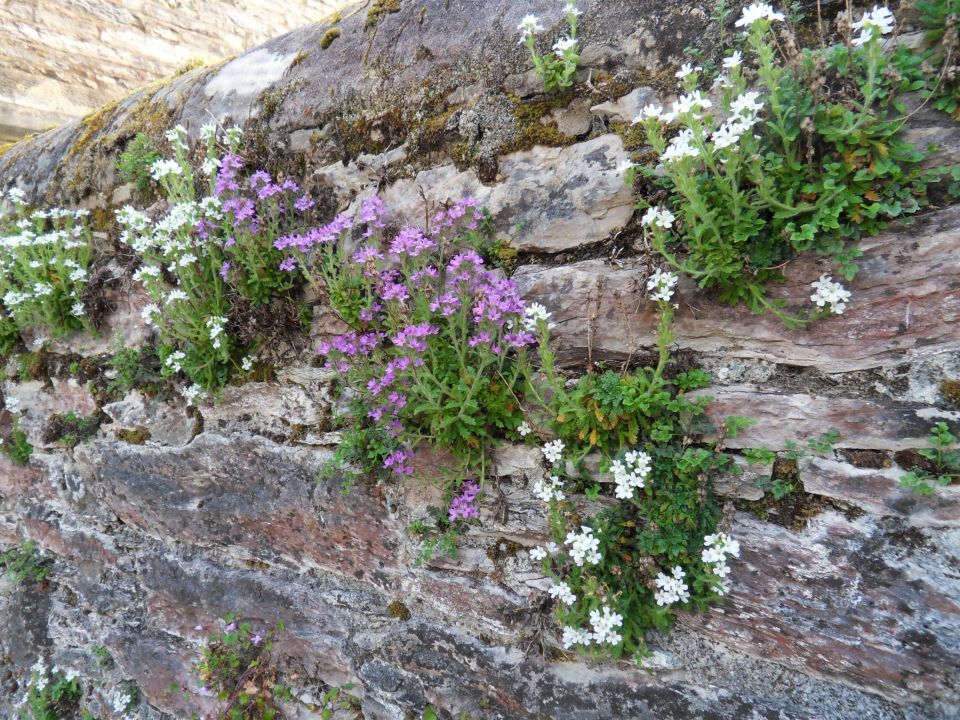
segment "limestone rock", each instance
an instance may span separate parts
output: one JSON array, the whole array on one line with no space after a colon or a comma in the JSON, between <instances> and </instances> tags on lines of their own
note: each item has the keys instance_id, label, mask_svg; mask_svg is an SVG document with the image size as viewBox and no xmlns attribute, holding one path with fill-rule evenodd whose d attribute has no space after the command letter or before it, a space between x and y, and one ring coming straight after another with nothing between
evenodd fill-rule
<instances>
[{"instance_id":1,"label":"limestone rock","mask_svg":"<svg viewBox=\"0 0 960 720\"><path fill-rule=\"evenodd\" d=\"M521 228L513 243L518 249L536 252L561 252L603 241L626 224L633 213L634 201L618 167L628 159L619 136L609 134L565 148L536 147L501 158L499 180L491 187L481 184L474 170L462 172L451 166L422 171L412 180L399 180L381 195L389 207L407 222L422 224L424 212L418 189L422 187L430 203L439 204L469 195L476 197L490 212L498 230L508 234L518 224ZM546 204L551 209L545 216L541 210Z\"/></svg>"}]
</instances>

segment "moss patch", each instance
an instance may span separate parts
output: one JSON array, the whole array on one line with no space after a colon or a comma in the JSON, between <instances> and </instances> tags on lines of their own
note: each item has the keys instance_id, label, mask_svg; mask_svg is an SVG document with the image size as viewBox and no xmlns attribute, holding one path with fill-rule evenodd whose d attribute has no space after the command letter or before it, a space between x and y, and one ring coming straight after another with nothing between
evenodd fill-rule
<instances>
[{"instance_id":1,"label":"moss patch","mask_svg":"<svg viewBox=\"0 0 960 720\"><path fill-rule=\"evenodd\" d=\"M375 27L382 19L385 15L400 12L401 0L373 0L373 1L367 13L365 24L365 29L369 29Z\"/></svg>"},{"instance_id":2,"label":"moss patch","mask_svg":"<svg viewBox=\"0 0 960 720\"><path fill-rule=\"evenodd\" d=\"M942 382L940 386L940 391L943 397L955 407L960 407L960 380L949 379Z\"/></svg>"},{"instance_id":3,"label":"moss patch","mask_svg":"<svg viewBox=\"0 0 960 720\"><path fill-rule=\"evenodd\" d=\"M749 512L758 518L794 530L801 530L805 528L810 519L836 505L827 498L808 493L799 488L787 494L779 500L774 500L772 494L768 493L761 499L757 501L750 501L738 500L734 504L737 509Z\"/></svg>"},{"instance_id":4,"label":"moss patch","mask_svg":"<svg viewBox=\"0 0 960 720\"><path fill-rule=\"evenodd\" d=\"M321 49L326 49L338 38L342 35L342 31L338 28L330 28L322 36L319 44L320 44Z\"/></svg>"},{"instance_id":5,"label":"moss patch","mask_svg":"<svg viewBox=\"0 0 960 720\"><path fill-rule=\"evenodd\" d=\"M405 622L410 619L411 613L407 606L399 600L395 600L387 606L387 612L389 616Z\"/></svg>"},{"instance_id":6,"label":"moss patch","mask_svg":"<svg viewBox=\"0 0 960 720\"><path fill-rule=\"evenodd\" d=\"M120 441L135 445L142 445L151 438L151 432L146 428L139 425L136 429L121 429L114 432L115 438Z\"/></svg>"},{"instance_id":7,"label":"moss patch","mask_svg":"<svg viewBox=\"0 0 960 720\"><path fill-rule=\"evenodd\" d=\"M106 417L99 413L88 417L82 417L72 413L52 415L43 430L42 439L45 444L58 443L72 449L80 442L93 436L97 431Z\"/></svg>"}]
</instances>

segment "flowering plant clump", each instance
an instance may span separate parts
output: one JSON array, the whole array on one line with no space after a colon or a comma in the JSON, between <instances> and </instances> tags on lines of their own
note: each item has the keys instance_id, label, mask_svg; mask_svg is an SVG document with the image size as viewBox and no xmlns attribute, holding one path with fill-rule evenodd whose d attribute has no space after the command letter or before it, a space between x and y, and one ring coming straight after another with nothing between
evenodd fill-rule
<instances>
[{"instance_id":1,"label":"flowering plant clump","mask_svg":"<svg viewBox=\"0 0 960 720\"><path fill-rule=\"evenodd\" d=\"M528 47L535 70L544 82L544 87L547 92L568 89L573 83L579 63L579 45L577 37L578 19L582 12L576 6L575 0L565 0L564 10L569 29L569 33L555 42L550 53L541 56L535 48L535 35L544 29L535 15L526 15L517 28L520 32L520 42Z\"/></svg>"},{"instance_id":2,"label":"flowering plant clump","mask_svg":"<svg viewBox=\"0 0 960 720\"><path fill-rule=\"evenodd\" d=\"M0 323L7 327L0 330L0 336L11 339L27 326L41 328L55 336L89 328L83 295L89 276L89 267L93 251L91 234L86 221L90 211L83 209L72 211L58 208L30 211L21 190L14 188L6 193L14 212L6 217L0 211L0 297L2 301Z\"/></svg>"},{"instance_id":3,"label":"flowering plant clump","mask_svg":"<svg viewBox=\"0 0 960 720\"><path fill-rule=\"evenodd\" d=\"M19 427L19 402L14 398L6 398L0 410L0 451L8 457L15 463L22 466L26 465L33 451L33 447L29 442L26 435Z\"/></svg>"},{"instance_id":4,"label":"flowering plant clump","mask_svg":"<svg viewBox=\"0 0 960 720\"><path fill-rule=\"evenodd\" d=\"M64 671L57 667L49 669L41 659L31 669L31 675L26 694L16 706L20 708L18 716L24 720L60 720L60 718L72 717L77 713L82 696L81 684L77 672L70 669Z\"/></svg>"},{"instance_id":5,"label":"flowering plant clump","mask_svg":"<svg viewBox=\"0 0 960 720\"><path fill-rule=\"evenodd\" d=\"M521 404L526 392L529 363L526 349L536 342L538 321L530 316L515 284L487 267L477 251L480 215L476 200L467 197L434 215L427 229L406 226L393 235L384 233L386 210L376 197L365 202L356 221L342 216L334 222L342 235L321 241L317 260L301 254L295 257L304 268L321 267L332 243L345 248L347 229L361 238L347 266L336 273L323 271L332 305L353 329L318 348L328 367L336 370L354 394L354 409L362 424L351 428L338 456L340 462L357 461L397 476L413 474L412 452L420 443L447 449L458 462L457 483L469 476L483 480L493 440L514 435L524 418ZM467 500L468 484L450 513L451 517L470 517L474 494Z\"/></svg>"},{"instance_id":6,"label":"flowering plant clump","mask_svg":"<svg viewBox=\"0 0 960 720\"><path fill-rule=\"evenodd\" d=\"M694 445L706 428L703 416L710 398L687 399L686 390L704 386L710 378L698 370L669 376L673 293L677 276L658 270L649 277L648 290L659 311L659 364L638 371L584 376L572 389L555 382L550 385L556 420L544 419L561 438L543 445L543 457L552 466L545 479L536 482L532 491L547 505L552 539L546 546L533 549L529 554L553 580L549 592L556 600L564 647L620 655L643 651L646 630L668 628L676 608L701 608L727 594L728 558L739 556L739 544L716 529L721 512L713 498L710 480L715 473L732 468L732 460L722 453L720 441L707 448ZM571 465L576 469L588 452L599 452L601 470L612 476L612 497L618 502L586 519L567 495L579 481L560 479ZM733 436L742 423L732 418L721 435ZM604 489L597 484L586 493L596 498Z\"/></svg>"},{"instance_id":7,"label":"flowering plant clump","mask_svg":"<svg viewBox=\"0 0 960 720\"><path fill-rule=\"evenodd\" d=\"M176 157L156 160L150 169L169 201L165 214L155 219L129 206L116 213L124 229L120 238L140 255L144 261L133 277L142 283L153 302L144 309L143 319L159 331L158 350L166 376L183 373L194 383L184 392L189 402L194 402L211 389L222 386L232 369L247 370L251 362L242 359L246 348L240 347L229 329L233 308L263 305L294 286L294 277L280 267L283 256L273 243L283 232L307 223L305 216L315 203L291 180L277 181L262 170L246 174L244 159L239 155L241 135L236 127L220 136L226 152L218 153L216 128L207 125L200 131L207 148L201 170L205 178L196 177L189 163L185 131L178 126L166 134Z\"/></svg>"},{"instance_id":8,"label":"flowering plant clump","mask_svg":"<svg viewBox=\"0 0 960 720\"><path fill-rule=\"evenodd\" d=\"M666 190L666 205L649 207L643 219L655 249L671 264L707 288L717 288L725 302L743 302L755 311L772 310L789 322L802 320L782 312L784 303L767 297L766 284L784 279L784 267L798 252L811 251L831 257L847 281L856 273L857 239L877 233L889 219L917 211L924 201L926 183L937 175L920 169L926 154L902 139L903 116L897 112L896 93L912 88L883 47L883 40L895 27L888 9L876 7L847 29L847 42L834 47L799 50L783 15L764 3L747 5L735 27L743 29L742 44L722 61L722 72L711 80L698 67L681 70L681 95L670 110L650 103L637 118L659 158L659 169L647 168L643 172ZM831 291L814 295L818 308L841 313L850 293L834 283Z\"/></svg>"},{"instance_id":9,"label":"flowering plant clump","mask_svg":"<svg viewBox=\"0 0 960 720\"><path fill-rule=\"evenodd\" d=\"M203 683L200 693L215 696L221 703L214 713L205 716L206 720L271 720L280 717L278 703L290 699L289 687L278 682L277 671L271 655L276 634L284 631L284 622L256 630L249 623L238 620L232 612L224 618L222 631L210 635L196 670Z\"/></svg>"}]
</instances>

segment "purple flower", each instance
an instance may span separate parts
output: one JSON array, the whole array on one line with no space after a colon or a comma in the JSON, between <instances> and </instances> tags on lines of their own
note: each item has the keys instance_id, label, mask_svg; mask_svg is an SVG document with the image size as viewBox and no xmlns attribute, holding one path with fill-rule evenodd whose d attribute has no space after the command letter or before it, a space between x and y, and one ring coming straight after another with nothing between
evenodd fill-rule
<instances>
[{"instance_id":1,"label":"purple flower","mask_svg":"<svg viewBox=\"0 0 960 720\"><path fill-rule=\"evenodd\" d=\"M227 281L227 276L229 271L231 267L231 262L224 262L221 266L219 273L222 279Z\"/></svg>"},{"instance_id":2,"label":"purple flower","mask_svg":"<svg viewBox=\"0 0 960 720\"><path fill-rule=\"evenodd\" d=\"M263 170L259 170L249 177L248 184L251 190L257 190L259 186L263 185L264 186L272 184L272 178L269 173Z\"/></svg>"},{"instance_id":3,"label":"purple flower","mask_svg":"<svg viewBox=\"0 0 960 720\"><path fill-rule=\"evenodd\" d=\"M479 509L476 503L476 498L479 493L479 487L475 481L468 481L463 484L461 494L453 499L449 508L449 521L453 522L459 518L466 520L473 518L479 518L480 514Z\"/></svg>"},{"instance_id":4,"label":"purple flower","mask_svg":"<svg viewBox=\"0 0 960 720\"><path fill-rule=\"evenodd\" d=\"M287 256L279 265L279 269L288 272L292 272L296 268L297 264L296 259L292 256Z\"/></svg>"},{"instance_id":5,"label":"purple flower","mask_svg":"<svg viewBox=\"0 0 960 720\"><path fill-rule=\"evenodd\" d=\"M436 243L423 235L422 231L418 228L412 227L407 227L400 231L391 243L389 249L391 254L399 256L404 255L411 257L416 257L423 252L432 249L436 247Z\"/></svg>"},{"instance_id":6,"label":"purple flower","mask_svg":"<svg viewBox=\"0 0 960 720\"><path fill-rule=\"evenodd\" d=\"M399 450L392 453L383 461L383 469L390 469L396 474L409 476L413 474L413 468L409 461L412 460L412 454L405 450Z\"/></svg>"},{"instance_id":7,"label":"purple flower","mask_svg":"<svg viewBox=\"0 0 960 720\"><path fill-rule=\"evenodd\" d=\"M223 206L224 212L229 212L233 214L233 225L235 227L241 223L254 217L255 213L254 202L248 198L233 198L224 202Z\"/></svg>"},{"instance_id":8,"label":"purple flower","mask_svg":"<svg viewBox=\"0 0 960 720\"><path fill-rule=\"evenodd\" d=\"M532 333L526 331L522 331L517 333L508 333L504 335L504 341L516 348L521 348L527 345L531 345L536 343L536 340Z\"/></svg>"},{"instance_id":9,"label":"purple flower","mask_svg":"<svg viewBox=\"0 0 960 720\"><path fill-rule=\"evenodd\" d=\"M353 262L358 265L364 265L374 260L384 260L384 256L375 247L369 246L364 246L354 253L353 258Z\"/></svg>"},{"instance_id":10,"label":"purple flower","mask_svg":"<svg viewBox=\"0 0 960 720\"><path fill-rule=\"evenodd\" d=\"M367 228L363 234L364 237L370 237L373 233L375 229L382 229L386 226L382 219L387 213L384 202L375 195L362 202L359 217L361 223L367 224Z\"/></svg>"},{"instance_id":11,"label":"purple flower","mask_svg":"<svg viewBox=\"0 0 960 720\"><path fill-rule=\"evenodd\" d=\"M231 153L227 153L221 158L221 162L215 184L215 195L219 197L226 191L236 192L239 188L236 178L237 173L244 165L243 159L239 156Z\"/></svg>"},{"instance_id":12,"label":"purple flower","mask_svg":"<svg viewBox=\"0 0 960 720\"><path fill-rule=\"evenodd\" d=\"M223 243L224 248L234 246L236 243L235 237L231 236L227 238L227 240Z\"/></svg>"},{"instance_id":13,"label":"purple flower","mask_svg":"<svg viewBox=\"0 0 960 720\"><path fill-rule=\"evenodd\" d=\"M402 303L409 298L409 294L405 285L398 283L394 283L390 282L385 284L380 296L384 300L389 300L394 299Z\"/></svg>"},{"instance_id":14,"label":"purple flower","mask_svg":"<svg viewBox=\"0 0 960 720\"><path fill-rule=\"evenodd\" d=\"M301 213L307 211L315 206L315 203L306 193L297 199L294 204L294 208Z\"/></svg>"}]
</instances>

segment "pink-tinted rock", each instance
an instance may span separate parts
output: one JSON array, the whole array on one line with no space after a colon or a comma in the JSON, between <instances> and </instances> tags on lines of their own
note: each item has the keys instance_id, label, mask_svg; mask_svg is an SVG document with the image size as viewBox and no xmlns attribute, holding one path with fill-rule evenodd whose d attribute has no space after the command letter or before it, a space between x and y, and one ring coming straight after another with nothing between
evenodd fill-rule
<instances>
[{"instance_id":1,"label":"pink-tinted rock","mask_svg":"<svg viewBox=\"0 0 960 720\"><path fill-rule=\"evenodd\" d=\"M921 216L911 225L890 230L861 244L864 252L856 279L848 285L854 294L844 314L822 318L805 327L791 330L772 314L754 315L742 307L727 307L694 288L689 281L682 282L675 300L679 303L674 330L675 341L680 348L737 357L758 358L791 365L815 366L827 374L909 362L960 349L960 282L944 282L945 277L956 276L956 239L960 229L960 205ZM591 348L594 358L627 356L655 343L655 304L649 301L645 283L649 266L637 259L613 263L591 260L560 267L527 266L515 274L528 300L545 304L557 326L554 332L567 356L583 358ZM789 283L772 289L772 294L790 299L794 306L809 305L810 283L828 269L806 258L793 261L784 270Z\"/></svg>"}]
</instances>

